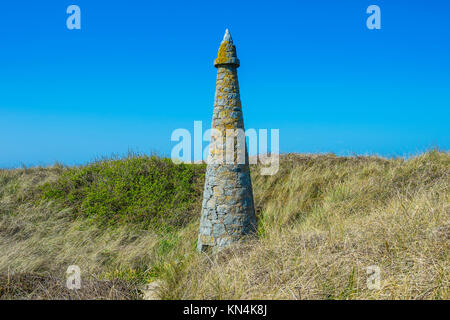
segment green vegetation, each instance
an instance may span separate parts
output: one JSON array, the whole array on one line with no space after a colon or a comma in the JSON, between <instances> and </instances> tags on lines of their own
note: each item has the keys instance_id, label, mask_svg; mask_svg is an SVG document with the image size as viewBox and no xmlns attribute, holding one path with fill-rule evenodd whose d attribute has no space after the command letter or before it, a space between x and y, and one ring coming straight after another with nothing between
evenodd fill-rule
<instances>
[{"instance_id":1,"label":"green vegetation","mask_svg":"<svg viewBox=\"0 0 450 320\"><path fill-rule=\"evenodd\" d=\"M121 288L114 296L126 299L137 298L136 288L145 283L159 281L157 297L167 299L448 299L450 284L450 224L449 207L450 155L445 152L431 151L407 160L375 157L339 157L332 155L310 155L290 154L281 156L279 172L273 176L260 176L258 166L252 166L252 177L258 220L258 239L231 247L212 257L195 252L205 165L175 165L169 160L156 157L138 156L98 161L82 167L55 166L12 170L0 170L0 276L0 298L22 297L27 298L68 298L62 286L50 285L45 293L32 289L45 283L57 283L71 264L80 265L83 279L91 279L91 288L102 285L106 290L114 283L121 283ZM368 290L366 268L373 264L381 269L381 290ZM88 298L112 298L104 292L89 289L79 297Z\"/></svg>"},{"instance_id":2,"label":"green vegetation","mask_svg":"<svg viewBox=\"0 0 450 320\"><path fill-rule=\"evenodd\" d=\"M165 229L172 227L182 227L192 220L192 216L197 214L194 210L196 202L200 198L201 190L199 182L203 181L204 170L203 166L184 164L175 165L170 159L162 159L155 156L129 157L124 159L99 161L83 167L65 168L56 181L47 183L42 186L42 200L57 200L67 207L72 207L77 215L89 218L103 225L112 226L119 224L141 224L142 228Z\"/></svg>"}]
</instances>

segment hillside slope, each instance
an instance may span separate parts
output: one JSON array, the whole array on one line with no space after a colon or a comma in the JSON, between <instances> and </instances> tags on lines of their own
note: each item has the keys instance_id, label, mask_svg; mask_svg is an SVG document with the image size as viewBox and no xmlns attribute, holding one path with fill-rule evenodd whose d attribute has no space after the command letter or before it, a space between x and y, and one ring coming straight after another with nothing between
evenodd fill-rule
<instances>
[{"instance_id":1,"label":"hillside slope","mask_svg":"<svg viewBox=\"0 0 450 320\"><path fill-rule=\"evenodd\" d=\"M407 160L372 157L339 157L332 155L310 155L290 154L281 156L280 170L275 176L260 176L258 165L251 168L258 219L258 237L211 256L196 253L195 247L204 179L204 165L174 165L170 160L143 156L99 161L83 167L68 167L60 166L0 171L0 298L67 298L63 285L66 267L75 264L81 267L83 281L95 287L95 281L110 289L109 282L120 282L121 291L112 297L93 290L79 297L86 298L138 298L136 287L155 280L162 281L157 295L166 299L449 299L450 261L449 257L450 223L449 198L450 154L432 151ZM380 269L381 289L368 290L366 268L375 265ZM38 290L48 278L63 279L55 293ZM25 283L20 279L35 279Z\"/></svg>"}]
</instances>

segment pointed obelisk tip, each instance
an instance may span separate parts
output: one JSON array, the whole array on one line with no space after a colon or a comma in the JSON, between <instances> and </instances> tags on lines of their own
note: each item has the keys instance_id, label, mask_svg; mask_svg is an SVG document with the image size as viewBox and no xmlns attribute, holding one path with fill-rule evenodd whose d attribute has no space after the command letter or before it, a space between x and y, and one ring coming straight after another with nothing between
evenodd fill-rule
<instances>
[{"instance_id":1,"label":"pointed obelisk tip","mask_svg":"<svg viewBox=\"0 0 450 320\"><path fill-rule=\"evenodd\" d=\"M228 29L226 29L224 37L222 42L223 42L227 41L232 43L232 40L231 35Z\"/></svg>"},{"instance_id":2,"label":"pointed obelisk tip","mask_svg":"<svg viewBox=\"0 0 450 320\"><path fill-rule=\"evenodd\" d=\"M217 67L223 65L234 65L235 67L239 67L240 63L238 57L237 59L236 50L232 40L231 35L228 29L226 29L225 34L223 38L223 40L219 48L217 57L214 61L214 66Z\"/></svg>"}]
</instances>

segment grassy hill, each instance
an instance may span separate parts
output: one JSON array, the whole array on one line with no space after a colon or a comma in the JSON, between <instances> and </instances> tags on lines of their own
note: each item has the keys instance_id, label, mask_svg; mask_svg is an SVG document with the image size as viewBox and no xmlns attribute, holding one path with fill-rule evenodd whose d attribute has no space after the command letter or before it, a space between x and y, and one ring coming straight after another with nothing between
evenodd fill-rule
<instances>
[{"instance_id":1,"label":"grassy hill","mask_svg":"<svg viewBox=\"0 0 450 320\"><path fill-rule=\"evenodd\" d=\"M204 178L205 165L174 164L169 160L151 156L130 156L126 158L104 160L78 167L53 166L0 171L0 298L95 298L134 299L141 298L139 289L142 284L158 281L157 295L163 299L443 299L449 299L450 277L450 223L449 200L450 155L443 152L431 151L408 160L373 157L339 157L332 155L310 155L290 154L281 156L279 172L273 176L259 175L259 166L252 166L252 177L258 220L258 237L225 250L214 256L198 254L195 250ZM66 268L74 264L81 266L83 289L74 293L64 288ZM381 290L367 289L367 266L377 265L381 271Z\"/></svg>"}]
</instances>

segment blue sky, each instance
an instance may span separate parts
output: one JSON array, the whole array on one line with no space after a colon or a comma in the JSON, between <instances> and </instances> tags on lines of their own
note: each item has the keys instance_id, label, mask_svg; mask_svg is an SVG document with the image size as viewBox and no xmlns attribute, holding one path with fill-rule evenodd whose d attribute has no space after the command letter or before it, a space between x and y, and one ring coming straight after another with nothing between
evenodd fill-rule
<instances>
[{"instance_id":1,"label":"blue sky","mask_svg":"<svg viewBox=\"0 0 450 320\"><path fill-rule=\"evenodd\" d=\"M51 164L56 161L68 164L82 164L97 157L125 153L130 150L168 154L176 143L170 141L172 130L179 128L193 129L193 120L202 120L205 130L211 125L216 73L213 62L226 27L230 29L241 63L238 73L246 128L276 128L280 130L280 152L334 152L338 154L378 154L386 156L401 156L413 154L435 146L448 151L450 144L449 121L450 113L450 1L379 0L241 1L84 1L2 1L0 14L0 167ZM66 9L71 3L81 7L81 30L68 30ZM381 30L368 30L366 8L374 3L381 8Z\"/></svg>"}]
</instances>

